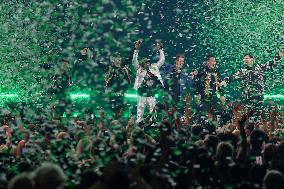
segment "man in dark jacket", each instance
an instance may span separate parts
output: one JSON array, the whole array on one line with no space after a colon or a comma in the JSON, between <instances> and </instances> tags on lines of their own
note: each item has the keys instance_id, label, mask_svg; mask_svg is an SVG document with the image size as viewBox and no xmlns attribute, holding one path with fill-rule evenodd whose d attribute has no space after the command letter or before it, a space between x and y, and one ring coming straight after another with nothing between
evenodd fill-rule
<instances>
[{"instance_id":1,"label":"man in dark jacket","mask_svg":"<svg viewBox=\"0 0 284 189\"><path fill-rule=\"evenodd\" d=\"M183 68L185 62L185 58L184 55L180 54L175 57L175 63L174 65L166 64L163 68L164 75L166 75L166 88L169 93L170 97L171 95L172 102L175 107L179 113L183 114L183 112L185 108L185 99L186 95L190 93L190 89L192 86L193 81L192 80L193 76L192 75L185 72Z\"/></svg>"},{"instance_id":2,"label":"man in dark jacket","mask_svg":"<svg viewBox=\"0 0 284 189\"><path fill-rule=\"evenodd\" d=\"M225 82L221 80L221 76L219 71L216 67L216 60L214 55L208 55L206 59L206 66L200 69L196 72L194 74L194 87L195 93L199 99L200 101L200 109L202 112L206 112L206 113L214 111L219 108L220 102L220 96L223 96L223 91L222 86L225 85Z\"/></svg>"},{"instance_id":3,"label":"man in dark jacket","mask_svg":"<svg viewBox=\"0 0 284 189\"><path fill-rule=\"evenodd\" d=\"M110 100L112 112L113 112L115 117L117 118L121 116L121 115L124 110L125 105L124 100L124 93L126 93L127 89L128 89L131 82L130 71L129 67L125 64L122 63L124 63L122 58L119 53L115 53L111 58L111 64L108 69L105 79L105 85L107 94Z\"/></svg>"},{"instance_id":4,"label":"man in dark jacket","mask_svg":"<svg viewBox=\"0 0 284 189\"><path fill-rule=\"evenodd\" d=\"M265 82L264 76L265 72L266 71L273 68L273 67L277 65L281 58L284 54L284 50L282 50L276 55L274 59L270 61L265 64L255 64L253 55L249 54L245 54L244 59L244 61L245 67L236 72L235 74L230 77L226 79L226 82L231 82L235 80L241 80L242 101L246 106L256 108L258 109L262 107L263 97Z\"/></svg>"}]
</instances>

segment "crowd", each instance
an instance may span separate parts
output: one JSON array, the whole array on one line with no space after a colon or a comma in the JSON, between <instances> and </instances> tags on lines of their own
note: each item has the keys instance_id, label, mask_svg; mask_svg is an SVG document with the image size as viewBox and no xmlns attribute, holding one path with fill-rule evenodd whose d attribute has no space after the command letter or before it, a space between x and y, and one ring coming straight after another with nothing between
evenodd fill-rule
<instances>
[{"instance_id":1,"label":"crowd","mask_svg":"<svg viewBox=\"0 0 284 189\"><path fill-rule=\"evenodd\" d=\"M198 121L198 112L194 112L187 99L185 115L180 115L174 107L156 107L153 112L140 122L136 122L134 116L128 119L121 117L108 117L102 109L99 116L90 116L87 112L78 117L69 116L63 117L52 116L52 113L45 113L38 111L26 111L28 116L8 111L2 112L0 132L0 188L16 189L14 188L29 189L88 188L92 189L99 188L154 188L261 188L269 189L282 188L284 183L284 160L283 121L283 112L278 111L276 107L260 114L252 110L244 109L239 103L231 105L232 109L227 108L229 116L218 119L208 116L205 121ZM164 116L155 116L158 112Z\"/></svg>"}]
</instances>

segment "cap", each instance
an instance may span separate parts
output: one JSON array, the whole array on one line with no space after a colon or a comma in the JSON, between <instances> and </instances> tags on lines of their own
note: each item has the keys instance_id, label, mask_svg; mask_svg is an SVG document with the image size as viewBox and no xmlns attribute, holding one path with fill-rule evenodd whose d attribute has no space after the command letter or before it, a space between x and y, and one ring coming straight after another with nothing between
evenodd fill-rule
<instances>
[{"instance_id":1,"label":"cap","mask_svg":"<svg viewBox=\"0 0 284 189\"><path fill-rule=\"evenodd\" d=\"M141 64L142 64L146 62L150 63L150 59L149 58L145 58L143 59L138 63Z\"/></svg>"}]
</instances>

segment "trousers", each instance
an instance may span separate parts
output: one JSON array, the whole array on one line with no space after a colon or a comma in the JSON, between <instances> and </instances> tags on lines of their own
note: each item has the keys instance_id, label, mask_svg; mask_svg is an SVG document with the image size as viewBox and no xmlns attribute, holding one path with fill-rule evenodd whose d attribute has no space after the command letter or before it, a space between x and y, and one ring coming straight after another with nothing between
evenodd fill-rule
<instances>
[{"instance_id":1,"label":"trousers","mask_svg":"<svg viewBox=\"0 0 284 189\"><path fill-rule=\"evenodd\" d=\"M154 109L156 104L156 100L155 97L148 97L138 96L137 114L137 121L138 123L142 121L145 108L145 107L148 103L149 107L151 113Z\"/></svg>"}]
</instances>

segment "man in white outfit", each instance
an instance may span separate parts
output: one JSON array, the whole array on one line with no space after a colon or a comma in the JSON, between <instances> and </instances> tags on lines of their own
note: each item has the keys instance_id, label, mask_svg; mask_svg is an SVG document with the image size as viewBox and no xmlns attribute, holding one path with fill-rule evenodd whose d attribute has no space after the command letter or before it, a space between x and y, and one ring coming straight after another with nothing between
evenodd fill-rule
<instances>
[{"instance_id":1,"label":"man in white outfit","mask_svg":"<svg viewBox=\"0 0 284 189\"><path fill-rule=\"evenodd\" d=\"M134 85L134 89L137 90L138 97L137 114L137 122L141 122L143 118L144 111L146 104L149 104L150 110L151 113L154 109L156 103L155 96L156 93L159 89L164 88L164 84L159 70L162 65L163 65L165 61L165 57L163 47L161 43L157 43L156 46L159 51L160 55L159 61L156 63L150 64L150 60L148 59L144 59L140 65L138 62L138 51L141 46L142 42L140 39L139 41L135 43L135 47L133 57L133 62L136 69L137 70L136 77Z\"/></svg>"}]
</instances>

